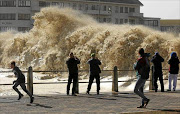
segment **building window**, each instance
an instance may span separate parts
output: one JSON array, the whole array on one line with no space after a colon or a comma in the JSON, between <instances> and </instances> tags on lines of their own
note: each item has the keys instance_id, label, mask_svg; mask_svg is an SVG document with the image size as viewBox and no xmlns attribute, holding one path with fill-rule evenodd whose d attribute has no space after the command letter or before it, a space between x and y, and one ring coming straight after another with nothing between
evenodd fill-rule
<instances>
[{"instance_id":1,"label":"building window","mask_svg":"<svg viewBox=\"0 0 180 114\"><path fill-rule=\"evenodd\" d=\"M107 7L105 6L103 6L103 11L106 11Z\"/></svg>"},{"instance_id":2,"label":"building window","mask_svg":"<svg viewBox=\"0 0 180 114\"><path fill-rule=\"evenodd\" d=\"M123 24L123 19L120 19L120 24Z\"/></svg>"},{"instance_id":3,"label":"building window","mask_svg":"<svg viewBox=\"0 0 180 114\"><path fill-rule=\"evenodd\" d=\"M128 23L128 18L127 20L126 18L124 23Z\"/></svg>"},{"instance_id":4,"label":"building window","mask_svg":"<svg viewBox=\"0 0 180 114\"><path fill-rule=\"evenodd\" d=\"M91 10L95 10L95 5L92 5Z\"/></svg>"},{"instance_id":5,"label":"building window","mask_svg":"<svg viewBox=\"0 0 180 114\"><path fill-rule=\"evenodd\" d=\"M73 3L73 9L76 9L77 6L76 3Z\"/></svg>"},{"instance_id":6,"label":"building window","mask_svg":"<svg viewBox=\"0 0 180 114\"><path fill-rule=\"evenodd\" d=\"M133 19L129 19L129 23L131 24L135 24L135 20Z\"/></svg>"},{"instance_id":7,"label":"building window","mask_svg":"<svg viewBox=\"0 0 180 114\"><path fill-rule=\"evenodd\" d=\"M0 26L0 31L4 32L5 31L11 30L15 30L15 27L5 26L1 27Z\"/></svg>"},{"instance_id":8,"label":"building window","mask_svg":"<svg viewBox=\"0 0 180 114\"><path fill-rule=\"evenodd\" d=\"M99 9L99 5L92 5L91 10L98 10Z\"/></svg>"},{"instance_id":9,"label":"building window","mask_svg":"<svg viewBox=\"0 0 180 114\"><path fill-rule=\"evenodd\" d=\"M125 13L128 13L128 7L125 7Z\"/></svg>"},{"instance_id":10,"label":"building window","mask_svg":"<svg viewBox=\"0 0 180 114\"><path fill-rule=\"evenodd\" d=\"M54 6L58 6L60 4L57 2L52 2L53 7Z\"/></svg>"},{"instance_id":11,"label":"building window","mask_svg":"<svg viewBox=\"0 0 180 114\"><path fill-rule=\"evenodd\" d=\"M1 0L0 3L0 7L16 7L16 0L10 0L12 1L6 0Z\"/></svg>"},{"instance_id":12,"label":"building window","mask_svg":"<svg viewBox=\"0 0 180 114\"><path fill-rule=\"evenodd\" d=\"M156 20L147 20L147 24L150 26L158 26L158 21Z\"/></svg>"},{"instance_id":13,"label":"building window","mask_svg":"<svg viewBox=\"0 0 180 114\"><path fill-rule=\"evenodd\" d=\"M30 7L31 5L31 1L29 0L19 0L18 2L18 6L21 7Z\"/></svg>"},{"instance_id":14,"label":"building window","mask_svg":"<svg viewBox=\"0 0 180 114\"><path fill-rule=\"evenodd\" d=\"M153 20L153 25L156 26L158 26L158 21L156 19L154 22Z\"/></svg>"},{"instance_id":15,"label":"building window","mask_svg":"<svg viewBox=\"0 0 180 114\"><path fill-rule=\"evenodd\" d=\"M119 7L117 6L115 6L115 13L119 13Z\"/></svg>"},{"instance_id":16,"label":"building window","mask_svg":"<svg viewBox=\"0 0 180 114\"><path fill-rule=\"evenodd\" d=\"M42 1L39 1L39 6L42 7L46 7L46 2Z\"/></svg>"},{"instance_id":17,"label":"building window","mask_svg":"<svg viewBox=\"0 0 180 114\"><path fill-rule=\"evenodd\" d=\"M50 6L50 3L49 2L39 1L39 6L42 7L46 7Z\"/></svg>"},{"instance_id":18,"label":"building window","mask_svg":"<svg viewBox=\"0 0 180 114\"><path fill-rule=\"evenodd\" d=\"M85 5L85 10L88 10L88 4Z\"/></svg>"},{"instance_id":19,"label":"building window","mask_svg":"<svg viewBox=\"0 0 180 114\"><path fill-rule=\"evenodd\" d=\"M129 8L129 12L135 13L133 12L135 12L135 8Z\"/></svg>"},{"instance_id":20,"label":"building window","mask_svg":"<svg viewBox=\"0 0 180 114\"><path fill-rule=\"evenodd\" d=\"M123 11L123 7L120 7L120 13L121 13L125 12Z\"/></svg>"},{"instance_id":21,"label":"building window","mask_svg":"<svg viewBox=\"0 0 180 114\"><path fill-rule=\"evenodd\" d=\"M59 5L59 7L64 7L64 3L62 2L60 2Z\"/></svg>"},{"instance_id":22,"label":"building window","mask_svg":"<svg viewBox=\"0 0 180 114\"><path fill-rule=\"evenodd\" d=\"M6 13L1 13L0 16L0 20L16 20L16 14L9 13L5 14Z\"/></svg>"},{"instance_id":23,"label":"building window","mask_svg":"<svg viewBox=\"0 0 180 114\"><path fill-rule=\"evenodd\" d=\"M30 14L18 14L18 20L30 20Z\"/></svg>"},{"instance_id":24,"label":"building window","mask_svg":"<svg viewBox=\"0 0 180 114\"><path fill-rule=\"evenodd\" d=\"M29 31L31 29L28 27L18 27L18 31L21 32Z\"/></svg>"},{"instance_id":25,"label":"building window","mask_svg":"<svg viewBox=\"0 0 180 114\"><path fill-rule=\"evenodd\" d=\"M83 6L82 4L79 4L79 10L82 10Z\"/></svg>"}]
</instances>

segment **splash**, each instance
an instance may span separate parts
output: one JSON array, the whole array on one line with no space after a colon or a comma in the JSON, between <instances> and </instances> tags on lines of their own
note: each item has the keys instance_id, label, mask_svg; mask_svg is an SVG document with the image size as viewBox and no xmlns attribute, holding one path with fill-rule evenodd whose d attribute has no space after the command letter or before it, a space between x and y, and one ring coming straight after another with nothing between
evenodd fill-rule
<instances>
[{"instance_id":1,"label":"splash","mask_svg":"<svg viewBox=\"0 0 180 114\"><path fill-rule=\"evenodd\" d=\"M40 12L35 14L36 15L32 17L35 21L32 30L26 33L16 33L10 32L0 33L0 62L3 67L8 67L10 61L14 60L17 61L20 66L26 68L30 66L37 70L65 70L66 68L65 62L70 52L74 52L77 57L80 58L81 62L80 69L86 69L89 67L86 63L90 56L90 52L95 52L99 58L103 63L101 67L104 69L111 69L115 66L118 66L119 69L132 69L133 64L136 60L138 56L137 52L139 48L143 47L146 52L153 54L157 51L164 57L166 62L162 65L167 68L167 61L171 52L172 51L176 51L180 56L180 38L168 33L164 33L142 26L119 25L109 24L101 24L95 21L92 17L85 15L80 12L69 9L59 9L55 7L50 7L48 8L43 8Z\"/></svg>"}]
</instances>

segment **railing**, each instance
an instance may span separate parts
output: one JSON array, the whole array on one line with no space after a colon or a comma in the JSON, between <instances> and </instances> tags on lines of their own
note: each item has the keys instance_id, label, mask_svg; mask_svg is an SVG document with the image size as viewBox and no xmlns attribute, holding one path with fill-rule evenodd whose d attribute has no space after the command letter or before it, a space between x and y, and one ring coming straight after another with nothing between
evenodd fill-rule
<instances>
[{"instance_id":1,"label":"railing","mask_svg":"<svg viewBox=\"0 0 180 114\"><path fill-rule=\"evenodd\" d=\"M49 82L33 83L33 73L41 73L39 72L48 73L62 73L66 72L67 73L68 71L57 70L55 71L33 71L32 67L30 67L29 66L28 71L21 71L27 73L27 88L33 95L33 84L66 84L67 82L68 81L64 82ZM118 92L118 82L128 82L128 81L119 81L118 78L119 73L126 72L133 72L135 71L133 70L118 70L117 66L115 66L113 70L103 70L101 71L112 72L112 81L101 81L101 83L112 83L112 91L114 92ZM151 73L150 77L148 81L150 81L149 86L149 90L153 90L154 89L153 84L153 66L151 69ZM79 93L79 83L89 83L84 81L79 82L78 80L77 88L76 92ZM8 73L13 71L0 71L0 73ZM88 70L79 70L79 72L88 72ZM0 84L1 85L14 85L12 84ZM166 71L169 69L162 69ZM132 74L136 75L134 73ZM163 79L166 80L168 79ZM129 83L130 82L132 81L129 81Z\"/></svg>"}]
</instances>

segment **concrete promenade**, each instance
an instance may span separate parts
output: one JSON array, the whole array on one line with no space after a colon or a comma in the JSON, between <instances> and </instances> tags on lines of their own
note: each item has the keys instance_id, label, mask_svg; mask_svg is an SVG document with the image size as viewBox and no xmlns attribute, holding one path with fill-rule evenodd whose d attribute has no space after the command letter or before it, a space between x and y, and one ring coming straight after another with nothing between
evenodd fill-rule
<instances>
[{"instance_id":1,"label":"concrete promenade","mask_svg":"<svg viewBox=\"0 0 180 114\"><path fill-rule=\"evenodd\" d=\"M180 91L177 91L173 92L156 92L158 93L152 92L146 92L145 95L151 100L149 104L146 109L141 109L135 108L140 105L140 99L138 96L131 92L120 92L116 94L108 93L100 93L100 95L96 95L96 93L91 93L91 95L87 95L82 93L77 96L67 96L64 94L59 93L58 95L35 95L35 100L33 104L29 104L29 98L28 96L24 96L20 101L16 100L18 96L7 96L9 97L4 96L0 97L0 114L63 114L74 113L78 114L91 113L95 114L98 113L103 113L101 114L109 113L113 114L114 113L120 113L151 114L180 114Z\"/></svg>"}]
</instances>

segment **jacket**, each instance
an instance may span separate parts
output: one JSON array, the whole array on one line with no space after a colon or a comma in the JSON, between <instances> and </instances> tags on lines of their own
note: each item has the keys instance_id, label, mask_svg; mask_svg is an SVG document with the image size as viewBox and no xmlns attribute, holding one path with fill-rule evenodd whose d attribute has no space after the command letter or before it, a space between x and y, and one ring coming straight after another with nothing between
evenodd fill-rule
<instances>
[{"instance_id":1,"label":"jacket","mask_svg":"<svg viewBox=\"0 0 180 114\"><path fill-rule=\"evenodd\" d=\"M89 64L90 68L90 75L99 75L100 72L101 74L101 70L99 66L100 64L101 66L101 64L100 60L96 59L92 59L94 58L90 59L89 59L87 63Z\"/></svg>"},{"instance_id":2,"label":"jacket","mask_svg":"<svg viewBox=\"0 0 180 114\"><path fill-rule=\"evenodd\" d=\"M169 65L170 63L169 72L171 74L178 74L179 72L179 62L180 64L178 57L171 57L171 58L168 62Z\"/></svg>"},{"instance_id":3,"label":"jacket","mask_svg":"<svg viewBox=\"0 0 180 114\"><path fill-rule=\"evenodd\" d=\"M148 58L144 55L143 55L139 58L138 58L137 62L134 67L134 68L137 72L137 76L141 76L138 78L144 79L148 79L149 77L150 67Z\"/></svg>"},{"instance_id":4,"label":"jacket","mask_svg":"<svg viewBox=\"0 0 180 114\"><path fill-rule=\"evenodd\" d=\"M164 60L160 55L156 55L152 57L154 58L151 59L151 61L153 64L154 68L154 72L153 73L157 75L162 75L162 62L164 62Z\"/></svg>"},{"instance_id":5,"label":"jacket","mask_svg":"<svg viewBox=\"0 0 180 114\"><path fill-rule=\"evenodd\" d=\"M78 74L78 66L76 65L80 64L80 60L78 58L74 59L76 58L69 58L66 62L69 72L69 74Z\"/></svg>"}]
</instances>

